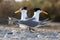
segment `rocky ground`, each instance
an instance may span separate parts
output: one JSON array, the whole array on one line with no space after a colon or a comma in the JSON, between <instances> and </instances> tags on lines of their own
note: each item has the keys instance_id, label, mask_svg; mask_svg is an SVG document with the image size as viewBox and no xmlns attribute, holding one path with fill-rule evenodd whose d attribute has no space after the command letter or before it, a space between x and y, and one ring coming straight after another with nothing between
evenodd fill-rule
<instances>
[{"instance_id":1,"label":"rocky ground","mask_svg":"<svg viewBox=\"0 0 60 40\"><path fill-rule=\"evenodd\" d=\"M35 28L36 31L34 33L29 31L30 30L19 30L21 29L17 26L19 25L0 25L0 40L60 40L60 23L48 23L47 25L37 28Z\"/></svg>"}]
</instances>

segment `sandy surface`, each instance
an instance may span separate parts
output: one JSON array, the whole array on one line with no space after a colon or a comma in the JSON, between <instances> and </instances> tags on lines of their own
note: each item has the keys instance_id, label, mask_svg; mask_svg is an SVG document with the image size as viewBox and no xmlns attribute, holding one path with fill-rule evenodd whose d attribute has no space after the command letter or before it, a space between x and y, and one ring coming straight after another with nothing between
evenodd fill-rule
<instances>
[{"instance_id":1,"label":"sandy surface","mask_svg":"<svg viewBox=\"0 0 60 40\"><path fill-rule=\"evenodd\" d=\"M21 29L17 26L19 25L0 25L0 40L60 40L60 23L48 23L48 24L42 27L36 28L35 27L36 32L33 33L28 30L19 30Z\"/></svg>"}]
</instances>

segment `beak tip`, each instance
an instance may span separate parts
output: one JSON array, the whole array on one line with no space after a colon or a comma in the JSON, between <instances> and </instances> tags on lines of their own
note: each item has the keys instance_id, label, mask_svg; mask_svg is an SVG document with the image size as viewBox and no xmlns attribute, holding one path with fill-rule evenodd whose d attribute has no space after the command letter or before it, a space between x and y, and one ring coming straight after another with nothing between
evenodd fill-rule
<instances>
[{"instance_id":1,"label":"beak tip","mask_svg":"<svg viewBox=\"0 0 60 40\"><path fill-rule=\"evenodd\" d=\"M15 12L14 12L15 14L17 13Z\"/></svg>"},{"instance_id":2,"label":"beak tip","mask_svg":"<svg viewBox=\"0 0 60 40\"><path fill-rule=\"evenodd\" d=\"M20 12L20 10L16 10L18 11L14 12L15 14Z\"/></svg>"},{"instance_id":3,"label":"beak tip","mask_svg":"<svg viewBox=\"0 0 60 40\"><path fill-rule=\"evenodd\" d=\"M49 14L47 12L43 11L44 14Z\"/></svg>"}]
</instances>

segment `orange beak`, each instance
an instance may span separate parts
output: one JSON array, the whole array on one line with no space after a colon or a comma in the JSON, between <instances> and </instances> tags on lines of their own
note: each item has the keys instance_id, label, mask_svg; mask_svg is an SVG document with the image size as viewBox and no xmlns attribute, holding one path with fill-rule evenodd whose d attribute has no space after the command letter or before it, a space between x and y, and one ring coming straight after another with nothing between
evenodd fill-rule
<instances>
[{"instance_id":1,"label":"orange beak","mask_svg":"<svg viewBox=\"0 0 60 40\"><path fill-rule=\"evenodd\" d=\"M49 14L47 12L43 11L42 12L42 13L47 14Z\"/></svg>"},{"instance_id":2,"label":"orange beak","mask_svg":"<svg viewBox=\"0 0 60 40\"><path fill-rule=\"evenodd\" d=\"M18 13L22 11L21 10L18 10L14 13Z\"/></svg>"}]
</instances>

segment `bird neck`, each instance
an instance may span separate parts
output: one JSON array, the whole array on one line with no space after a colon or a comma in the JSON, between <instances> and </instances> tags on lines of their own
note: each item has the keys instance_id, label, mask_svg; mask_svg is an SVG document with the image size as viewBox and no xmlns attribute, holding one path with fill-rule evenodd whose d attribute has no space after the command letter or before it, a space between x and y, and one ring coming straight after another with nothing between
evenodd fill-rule
<instances>
[{"instance_id":1,"label":"bird neck","mask_svg":"<svg viewBox=\"0 0 60 40\"><path fill-rule=\"evenodd\" d=\"M39 23L39 14L42 12L34 12L34 14L33 18L35 18L34 21L38 21Z\"/></svg>"},{"instance_id":2,"label":"bird neck","mask_svg":"<svg viewBox=\"0 0 60 40\"><path fill-rule=\"evenodd\" d=\"M21 20L26 20L27 14L27 10L23 10L22 12L21 10Z\"/></svg>"}]
</instances>

